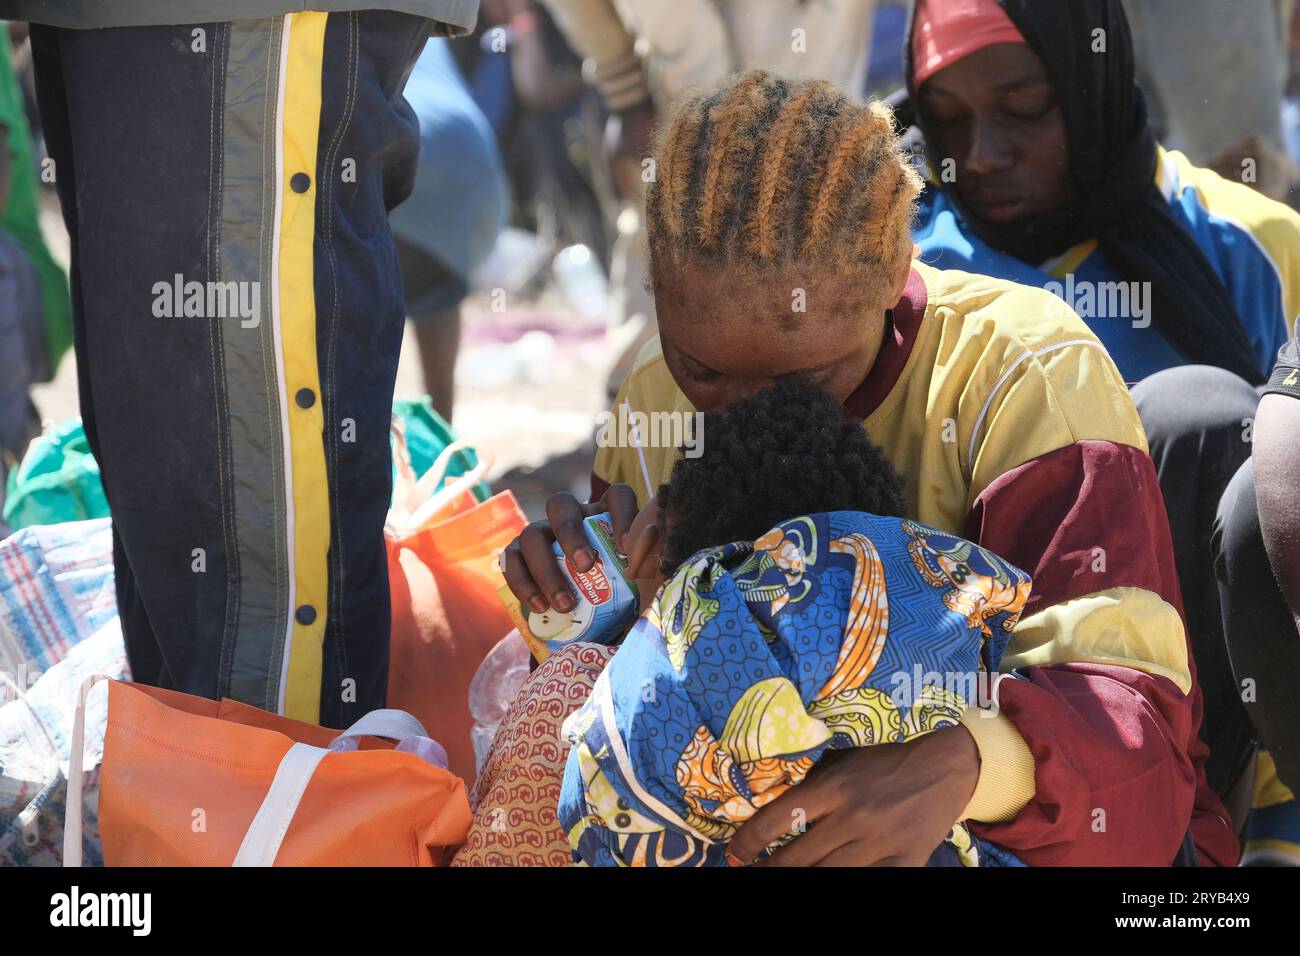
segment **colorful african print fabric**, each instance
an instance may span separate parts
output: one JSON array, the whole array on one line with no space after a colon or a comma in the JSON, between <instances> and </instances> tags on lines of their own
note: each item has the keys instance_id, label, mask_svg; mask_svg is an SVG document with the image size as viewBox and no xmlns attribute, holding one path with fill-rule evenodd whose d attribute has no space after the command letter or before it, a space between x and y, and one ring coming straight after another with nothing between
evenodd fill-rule
<instances>
[{"instance_id":1,"label":"colorful african print fabric","mask_svg":"<svg viewBox=\"0 0 1300 956\"><path fill-rule=\"evenodd\" d=\"M806 776L826 750L907 741L957 722L997 666L1031 589L1028 575L972 543L910 521L847 511L786 520L752 544L736 543L698 552L664 586L598 680L587 703L564 723L571 744L558 815L577 859L590 865L725 865L725 846L740 824ZM1010 853L989 852L960 825L930 860L936 865L1016 863Z\"/></svg>"}]
</instances>

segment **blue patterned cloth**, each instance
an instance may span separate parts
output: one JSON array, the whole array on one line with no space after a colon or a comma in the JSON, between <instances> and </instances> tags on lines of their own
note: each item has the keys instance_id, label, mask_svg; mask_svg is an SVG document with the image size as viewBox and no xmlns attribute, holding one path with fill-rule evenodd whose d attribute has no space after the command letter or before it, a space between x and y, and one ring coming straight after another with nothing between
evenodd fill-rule
<instances>
[{"instance_id":1,"label":"blue patterned cloth","mask_svg":"<svg viewBox=\"0 0 1300 956\"><path fill-rule=\"evenodd\" d=\"M1031 588L1028 575L968 541L906 520L847 511L787 520L752 544L736 543L701 551L683 564L664 586L599 678L588 701L565 722L564 733L572 743L557 813L578 861L593 865L725 865L725 845L741 823L805 777L826 750L905 741L956 723L967 705L979 702L979 685L995 671ZM1016 864L1014 856L993 848L982 854L980 843L959 825L931 859L932 865Z\"/></svg>"}]
</instances>

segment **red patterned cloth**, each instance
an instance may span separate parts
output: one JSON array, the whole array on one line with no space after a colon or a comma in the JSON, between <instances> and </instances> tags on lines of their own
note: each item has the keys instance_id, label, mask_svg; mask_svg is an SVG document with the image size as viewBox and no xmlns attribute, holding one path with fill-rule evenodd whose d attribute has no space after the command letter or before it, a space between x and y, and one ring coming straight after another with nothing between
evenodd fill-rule
<instances>
[{"instance_id":1,"label":"red patterned cloth","mask_svg":"<svg viewBox=\"0 0 1300 956\"><path fill-rule=\"evenodd\" d=\"M569 746L559 733L564 720L586 700L597 677L613 656L614 647L576 642L559 650L528 677L501 723L469 799L476 812L466 842L456 853L451 866L567 866L572 864L571 850L555 814Z\"/></svg>"}]
</instances>

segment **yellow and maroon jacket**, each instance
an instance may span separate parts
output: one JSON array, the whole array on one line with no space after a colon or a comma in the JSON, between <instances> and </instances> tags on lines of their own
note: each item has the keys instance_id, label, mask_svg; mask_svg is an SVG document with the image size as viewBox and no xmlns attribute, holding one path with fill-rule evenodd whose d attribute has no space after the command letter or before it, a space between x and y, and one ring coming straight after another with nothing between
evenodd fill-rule
<instances>
[{"instance_id":1,"label":"yellow and maroon jacket","mask_svg":"<svg viewBox=\"0 0 1300 956\"><path fill-rule=\"evenodd\" d=\"M1204 781L1205 746L1198 740L1202 701L1189 651L1167 518L1142 426L1115 365L1087 326L1050 293L993 278L932 269L917 262L873 370L845 404L904 475L907 516L978 543L1032 574L1034 589L1002 662L995 717L970 710L963 721L979 747L982 765L976 790L963 818L977 822L976 833L1034 865L1170 865L1190 827L1202 864L1234 865L1239 848L1223 807ZM648 435L639 448L628 444L599 448L593 473L593 499L612 483L630 484L643 505L669 474L679 452ZM669 374L656 340L646 347L615 401L635 412L693 412Z\"/></svg>"}]
</instances>

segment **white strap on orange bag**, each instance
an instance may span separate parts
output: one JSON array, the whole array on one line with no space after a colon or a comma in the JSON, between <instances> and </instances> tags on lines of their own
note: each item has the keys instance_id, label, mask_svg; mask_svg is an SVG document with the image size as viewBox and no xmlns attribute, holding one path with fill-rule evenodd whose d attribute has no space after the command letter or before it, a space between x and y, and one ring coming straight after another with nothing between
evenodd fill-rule
<instances>
[{"instance_id":1,"label":"white strap on orange bag","mask_svg":"<svg viewBox=\"0 0 1300 956\"><path fill-rule=\"evenodd\" d=\"M83 779L86 700L93 687L101 681L113 679L107 675L98 674L85 678L79 690L73 724L72 740L70 746L68 778L64 824L64 842L63 867L81 867L83 852Z\"/></svg>"},{"instance_id":2,"label":"white strap on orange bag","mask_svg":"<svg viewBox=\"0 0 1300 956\"><path fill-rule=\"evenodd\" d=\"M394 416L392 427L397 446L394 458L397 472L393 505L386 520L385 533L391 538L398 538L416 531L464 493L468 492L484 478L494 462L494 457L489 449L477 449L467 440L456 440L443 449L425 474L417 480L412 469L401 420ZM471 449L476 451L478 462L466 472L442 486L448 469L455 455Z\"/></svg>"},{"instance_id":3,"label":"white strap on orange bag","mask_svg":"<svg viewBox=\"0 0 1300 956\"><path fill-rule=\"evenodd\" d=\"M367 736L386 738L398 741L404 738L427 736L426 730L417 718L402 710L379 709L366 714L339 735L326 749L296 742L283 757L268 792L247 831L232 866L269 866L273 864L307 787L319 763L331 753L337 753L342 741ZM79 692L73 725L64 826L64 867L82 866L83 813L82 805L86 700L91 689L100 681L113 679L105 675L93 675L84 681Z\"/></svg>"},{"instance_id":4,"label":"white strap on orange bag","mask_svg":"<svg viewBox=\"0 0 1300 956\"><path fill-rule=\"evenodd\" d=\"M338 751L338 745L344 740L366 736L382 737L394 740L415 736L427 736L425 728L415 717L406 712L392 709L379 709L366 714L336 738L328 749L296 742L282 759L267 795L249 827L233 862L232 866L272 866L309 783L321 761L330 754Z\"/></svg>"}]
</instances>

